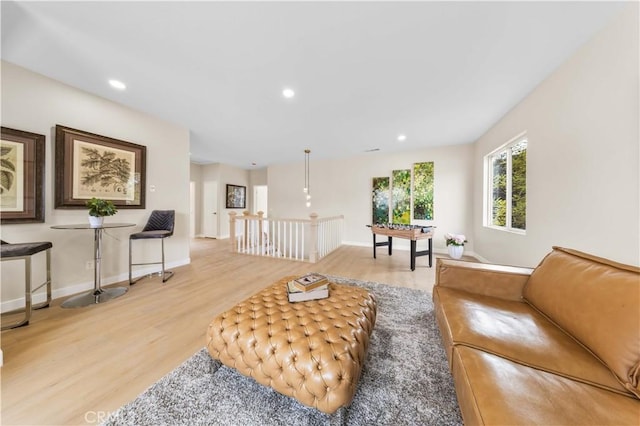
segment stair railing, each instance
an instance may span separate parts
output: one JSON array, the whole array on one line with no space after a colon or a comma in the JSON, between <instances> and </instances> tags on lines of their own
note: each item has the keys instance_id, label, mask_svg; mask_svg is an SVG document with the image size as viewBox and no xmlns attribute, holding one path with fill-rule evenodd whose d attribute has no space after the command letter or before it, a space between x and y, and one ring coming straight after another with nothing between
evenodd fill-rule
<instances>
[{"instance_id":1,"label":"stair railing","mask_svg":"<svg viewBox=\"0 0 640 426\"><path fill-rule=\"evenodd\" d=\"M289 219L265 218L264 213L260 211L252 216L247 210L241 216L234 212L230 212L230 236L232 252L311 262L315 263L337 248L342 244L344 220L344 216L338 216L321 218L315 213L310 214L310 219Z\"/></svg>"}]
</instances>

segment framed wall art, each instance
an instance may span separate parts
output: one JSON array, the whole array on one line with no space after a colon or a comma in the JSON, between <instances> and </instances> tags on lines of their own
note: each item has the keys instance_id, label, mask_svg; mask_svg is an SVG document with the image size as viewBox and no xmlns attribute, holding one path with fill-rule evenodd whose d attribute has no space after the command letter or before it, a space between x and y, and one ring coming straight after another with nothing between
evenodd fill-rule
<instances>
[{"instance_id":1,"label":"framed wall art","mask_svg":"<svg viewBox=\"0 0 640 426\"><path fill-rule=\"evenodd\" d=\"M423 162L413 164L413 189L412 193L413 201L413 219L420 220L434 220L434 162Z\"/></svg>"},{"instance_id":2,"label":"framed wall art","mask_svg":"<svg viewBox=\"0 0 640 426\"><path fill-rule=\"evenodd\" d=\"M237 185L227 184L226 187L226 208L233 209L242 209L246 208L246 187Z\"/></svg>"},{"instance_id":3,"label":"framed wall art","mask_svg":"<svg viewBox=\"0 0 640 426\"><path fill-rule=\"evenodd\" d=\"M44 202L45 136L24 131L1 127L0 158L0 222L3 224L44 222L45 217Z\"/></svg>"},{"instance_id":4,"label":"framed wall art","mask_svg":"<svg viewBox=\"0 0 640 426\"><path fill-rule=\"evenodd\" d=\"M119 208L145 209L146 168L146 146L123 141L79 130L57 125L56 130L55 177L55 208L85 208L85 202L94 197L110 200Z\"/></svg>"},{"instance_id":5,"label":"framed wall art","mask_svg":"<svg viewBox=\"0 0 640 426\"><path fill-rule=\"evenodd\" d=\"M392 223L399 224L410 224L411 192L411 172L410 168L405 170L392 170Z\"/></svg>"},{"instance_id":6,"label":"framed wall art","mask_svg":"<svg viewBox=\"0 0 640 426\"><path fill-rule=\"evenodd\" d=\"M372 225L387 224L389 221L390 190L389 177L374 177L372 185Z\"/></svg>"}]
</instances>

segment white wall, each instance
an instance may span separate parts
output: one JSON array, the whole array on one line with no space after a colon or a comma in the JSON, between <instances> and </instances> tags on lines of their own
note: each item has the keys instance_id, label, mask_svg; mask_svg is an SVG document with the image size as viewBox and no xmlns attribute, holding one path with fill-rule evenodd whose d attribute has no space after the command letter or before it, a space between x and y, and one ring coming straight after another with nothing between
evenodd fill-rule
<instances>
[{"instance_id":1,"label":"white wall","mask_svg":"<svg viewBox=\"0 0 640 426\"><path fill-rule=\"evenodd\" d=\"M268 185L268 168L266 167L264 168L252 170L249 172L250 182L252 186L259 185Z\"/></svg>"},{"instance_id":2,"label":"white wall","mask_svg":"<svg viewBox=\"0 0 640 426\"><path fill-rule=\"evenodd\" d=\"M307 209L304 192L304 162L272 166L268 170L268 196L269 216L276 218L308 218L310 213L317 212L321 217L345 215L345 243L371 246L372 239L371 232L366 226L372 219L372 177L391 177L392 170L412 168L413 163L434 161L434 221L415 221L416 224L432 224L437 226L434 247L441 250L445 249L443 235L448 232L465 233L469 235L472 230L473 146L469 144L394 153L381 152L334 160L310 161L310 175L311 207ZM405 241L394 241L394 246L403 247L409 244ZM467 250L473 251L474 239L470 238Z\"/></svg>"},{"instance_id":3,"label":"white wall","mask_svg":"<svg viewBox=\"0 0 640 426\"><path fill-rule=\"evenodd\" d=\"M248 200L249 204L247 206L251 212L256 212L256 207L254 204L254 186L264 186L268 185L268 167L263 167L265 168L250 170L249 175L249 183L250 187L248 189L251 195ZM266 214L269 212L263 212Z\"/></svg>"},{"instance_id":4,"label":"white wall","mask_svg":"<svg viewBox=\"0 0 640 426\"><path fill-rule=\"evenodd\" d=\"M638 3L634 3L562 65L526 98L477 141L475 149L474 210L475 250L491 261L509 264L535 266L554 245L570 247L622 262L638 265L640 261L639 115L639 27ZM527 181L527 236L511 234L482 227L483 175L483 156L526 129L528 136Z\"/></svg>"},{"instance_id":5,"label":"white wall","mask_svg":"<svg viewBox=\"0 0 640 426\"><path fill-rule=\"evenodd\" d=\"M12 242L53 241L52 266L54 297L61 297L93 287L93 271L85 268L86 261L93 259L93 230L52 230L52 225L88 222L86 209L72 210L54 209L54 167L55 125L59 124L142 145L147 147L147 177L146 210L123 209L105 221L136 223L137 227L108 230L103 238L104 246L102 267L104 284L124 280L128 273L128 234L142 229L152 209L176 209L175 235L166 243L166 258L169 265L189 264L189 134L188 130L76 89L9 63L2 62L2 83L1 88L2 126L46 135L45 223L1 225L2 239ZM2 295L3 309L9 306L24 294L21 262L4 262L2 266ZM158 257L159 247L143 244L136 253L144 260L151 256ZM151 185L155 185L155 192L148 191Z\"/></svg>"}]
</instances>

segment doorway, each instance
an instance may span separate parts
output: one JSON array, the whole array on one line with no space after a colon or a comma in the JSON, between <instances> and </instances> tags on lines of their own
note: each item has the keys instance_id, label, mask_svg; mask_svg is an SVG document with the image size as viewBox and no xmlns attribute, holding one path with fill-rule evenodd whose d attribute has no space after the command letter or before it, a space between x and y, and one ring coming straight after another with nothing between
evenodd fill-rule
<instances>
[{"instance_id":1,"label":"doorway","mask_svg":"<svg viewBox=\"0 0 640 426\"><path fill-rule=\"evenodd\" d=\"M268 199L268 187L265 185L258 185L254 187L254 196L253 200L254 212L252 213L256 214L259 210L263 212L265 218L267 215L268 209L267 197Z\"/></svg>"},{"instance_id":2,"label":"doorway","mask_svg":"<svg viewBox=\"0 0 640 426\"><path fill-rule=\"evenodd\" d=\"M218 207L218 185L217 181L206 181L203 183L202 194L202 201L203 205L202 214L202 232L205 238L218 238L218 217L217 213Z\"/></svg>"},{"instance_id":3,"label":"doorway","mask_svg":"<svg viewBox=\"0 0 640 426\"><path fill-rule=\"evenodd\" d=\"M190 234L190 238L194 238L196 233L196 182L190 180Z\"/></svg>"}]
</instances>

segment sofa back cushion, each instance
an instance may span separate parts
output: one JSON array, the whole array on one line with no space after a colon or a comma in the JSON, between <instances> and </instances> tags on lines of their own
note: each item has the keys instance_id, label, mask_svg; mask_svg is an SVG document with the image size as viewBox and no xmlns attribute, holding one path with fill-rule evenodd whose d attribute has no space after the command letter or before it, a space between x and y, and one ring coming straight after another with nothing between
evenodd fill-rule
<instances>
[{"instance_id":1,"label":"sofa back cushion","mask_svg":"<svg viewBox=\"0 0 640 426\"><path fill-rule=\"evenodd\" d=\"M621 264L573 250L553 246L553 251L545 257L532 274L524 290L525 300L583 345L601 360L616 376L624 387L640 398L640 268Z\"/></svg>"}]
</instances>

